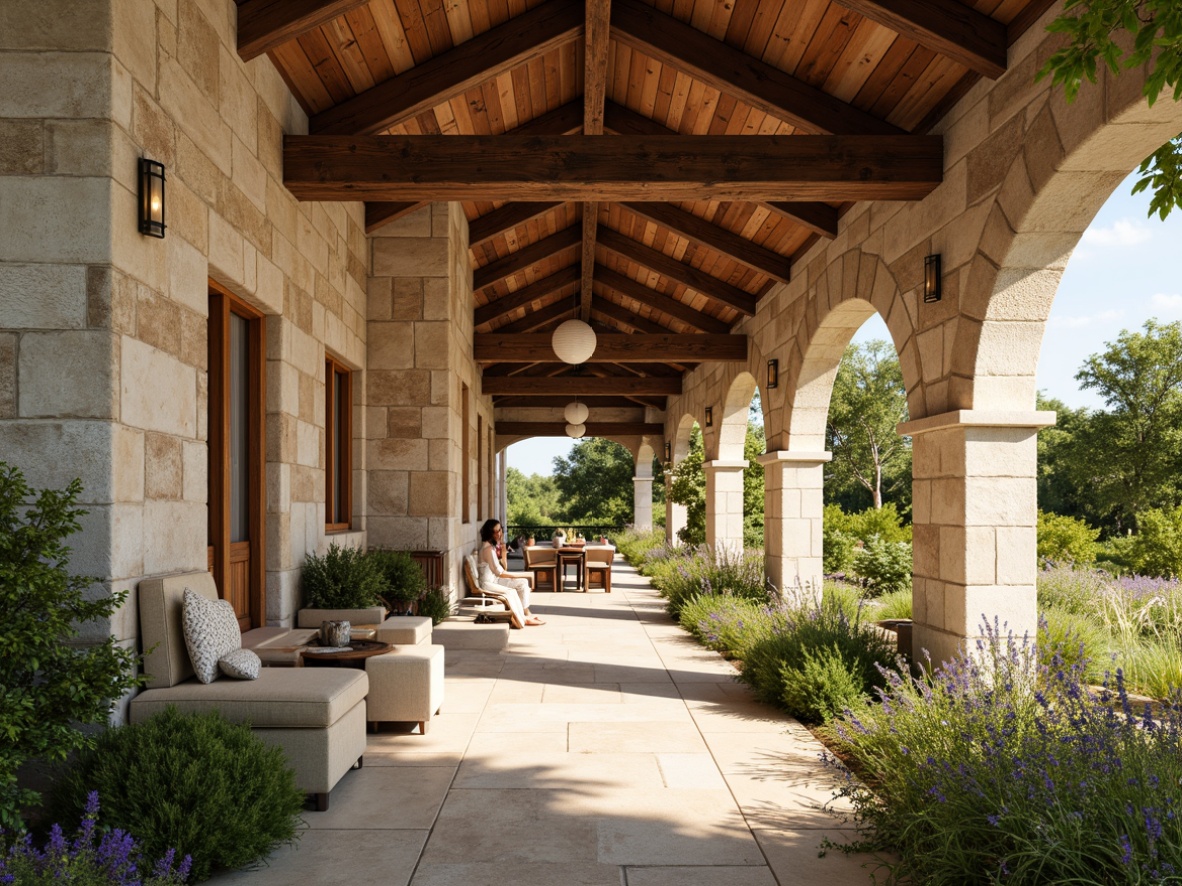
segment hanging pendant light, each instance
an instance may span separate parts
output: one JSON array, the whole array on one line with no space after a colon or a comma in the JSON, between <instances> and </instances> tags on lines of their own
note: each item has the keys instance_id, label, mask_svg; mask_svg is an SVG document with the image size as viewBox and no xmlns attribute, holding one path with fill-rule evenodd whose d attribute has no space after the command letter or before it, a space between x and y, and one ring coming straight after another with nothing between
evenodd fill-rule
<instances>
[{"instance_id":1,"label":"hanging pendant light","mask_svg":"<svg viewBox=\"0 0 1182 886\"><path fill-rule=\"evenodd\" d=\"M576 365L586 362L594 352L597 342L596 334L590 325L578 319L572 319L564 322L555 329L552 336L552 347L557 357L563 362ZM577 310L579 302L579 293L575 292L575 305Z\"/></svg>"},{"instance_id":2,"label":"hanging pendant light","mask_svg":"<svg viewBox=\"0 0 1182 886\"><path fill-rule=\"evenodd\" d=\"M576 439L582 438L586 432L586 428L585 424L579 423L571 423L566 425L566 434L570 437Z\"/></svg>"},{"instance_id":3,"label":"hanging pendant light","mask_svg":"<svg viewBox=\"0 0 1182 886\"><path fill-rule=\"evenodd\" d=\"M569 424L576 425L585 423L590 411L587 406L576 399L570 403L565 407L564 416L566 420Z\"/></svg>"}]
</instances>

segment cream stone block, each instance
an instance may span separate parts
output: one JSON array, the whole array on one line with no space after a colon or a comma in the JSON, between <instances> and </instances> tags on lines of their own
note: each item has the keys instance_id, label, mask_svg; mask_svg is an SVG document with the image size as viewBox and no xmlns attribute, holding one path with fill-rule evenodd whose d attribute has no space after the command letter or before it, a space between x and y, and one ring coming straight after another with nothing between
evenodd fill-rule
<instances>
[{"instance_id":1,"label":"cream stone block","mask_svg":"<svg viewBox=\"0 0 1182 886\"><path fill-rule=\"evenodd\" d=\"M207 506L202 502L164 501L148 501L143 506L143 542L144 572L150 575L163 573L204 569L207 562Z\"/></svg>"},{"instance_id":2,"label":"cream stone block","mask_svg":"<svg viewBox=\"0 0 1182 886\"><path fill-rule=\"evenodd\" d=\"M219 277L232 284L242 284L244 280L244 238L232 225L217 213L211 211L209 215L209 261L210 275Z\"/></svg>"},{"instance_id":3,"label":"cream stone block","mask_svg":"<svg viewBox=\"0 0 1182 886\"><path fill-rule=\"evenodd\" d=\"M0 229L5 233L0 239L0 261L55 263L108 263L111 258L110 180L104 178L59 177L42 176L38 177L0 177ZM69 207L69 211L46 212L46 207ZM78 225L78 218L86 218L86 224Z\"/></svg>"},{"instance_id":4,"label":"cream stone block","mask_svg":"<svg viewBox=\"0 0 1182 886\"><path fill-rule=\"evenodd\" d=\"M165 56L160 65L159 100L161 105L202 152L227 176L232 176L232 131L218 111L216 91L210 92L207 86L199 86L190 75L198 73L193 68L188 69L175 59ZM217 66L216 54L212 63Z\"/></svg>"},{"instance_id":5,"label":"cream stone block","mask_svg":"<svg viewBox=\"0 0 1182 886\"><path fill-rule=\"evenodd\" d=\"M446 323L419 322L414 324L414 366L420 369L447 369L450 364L449 334L450 326Z\"/></svg>"},{"instance_id":6,"label":"cream stone block","mask_svg":"<svg viewBox=\"0 0 1182 886\"><path fill-rule=\"evenodd\" d=\"M115 426L105 421L74 420L50 422L39 420L34 422L10 421L0 422L0 459L19 466L30 486L62 488L77 477L83 484L83 501L108 502L115 494L112 478L113 443L112 434Z\"/></svg>"},{"instance_id":7,"label":"cream stone block","mask_svg":"<svg viewBox=\"0 0 1182 886\"><path fill-rule=\"evenodd\" d=\"M243 67L243 62L224 45L219 48L218 58L219 76L219 111L236 136L252 155L258 152L258 97ZM238 178L237 154L235 156L235 178ZM265 189L262 196L265 203Z\"/></svg>"},{"instance_id":8,"label":"cream stone block","mask_svg":"<svg viewBox=\"0 0 1182 886\"><path fill-rule=\"evenodd\" d=\"M414 368L416 360L416 341L415 330L420 324L393 322L369 322L367 332L367 368L371 370L397 370Z\"/></svg>"},{"instance_id":9,"label":"cream stone block","mask_svg":"<svg viewBox=\"0 0 1182 886\"><path fill-rule=\"evenodd\" d=\"M300 570L296 568L282 571L268 571L266 583L266 609L268 626L291 627L297 612L302 607L299 582Z\"/></svg>"},{"instance_id":10,"label":"cream stone block","mask_svg":"<svg viewBox=\"0 0 1182 886\"><path fill-rule=\"evenodd\" d=\"M933 523L944 525L966 525L966 498L965 481L958 479L938 479L931 482L931 518Z\"/></svg>"},{"instance_id":11,"label":"cream stone block","mask_svg":"<svg viewBox=\"0 0 1182 886\"><path fill-rule=\"evenodd\" d=\"M372 273L376 276L407 277L447 277L449 269L449 245L445 239L433 238L424 239L379 237L373 240L373 262Z\"/></svg>"},{"instance_id":12,"label":"cream stone block","mask_svg":"<svg viewBox=\"0 0 1182 886\"><path fill-rule=\"evenodd\" d=\"M322 430L315 425L298 420L296 424L297 440L297 460L298 464L311 467L317 467L321 465L322 442Z\"/></svg>"},{"instance_id":13,"label":"cream stone block","mask_svg":"<svg viewBox=\"0 0 1182 886\"><path fill-rule=\"evenodd\" d=\"M925 622L940 628L945 628L945 595L946 583L940 580L930 579L924 583L925 593Z\"/></svg>"},{"instance_id":14,"label":"cream stone block","mask_svg":"<svg viewBox=\"0 0 1182 886\"><path fill-rule=\"evenodd\" d=\"M169 434L148 433L145 438L145 499L182 499L184 486L183 473L183 445L180 439Z\"/></svg>"},{"instance_id":15,"label":"cream stone block","mask_svg":"<svg viewBox=\"0 0 1182 886\"><path fill-rule=\"evenodd\" d=\"M987 428L969 428L965 430L965 468L968 475L974 477L1035 477L1037 470L1037 431L1032 428Z\"/></svg>"},{"instance_id":16,"label":"cream stone block","mask_svg":"<svg viewBox=\"0 0 1182 886\"><path fill-rule=\"evenodd\" d=\"M86 268L81 266L38 264L32 265L6 264L0 266L0 329L70 329L86 327L87 321Z\"/></svg>"},{"instance_id":17,"label":"cream stone block","mask_svg":"<svg viewBox=\"0 0 1182 886\"><path fill-rule=\"evenodd\" d=\"M18 414L23 417L61 417L112 418L116 416L113 392L118 354L118 339L105 331L28 332L21 338L18 361L19 394Z\"/></svg>"},{"instance_id":18,"label":"cream stone block","mask_svg":"<svg viewBox=\"0 0 1182 886\"><path fill-rule=\"evenodd\" d=\"M369 471L368 501L370 514L388 516L405 516L408 510L409 492L409 474L404 471Z\"/></svg>"},{"instance_id":19,"label":"cream stone block","mask_svg":"<svg viewBox=\"0 0 1182 886\"><path fill-rule=\"evenodd\" d=\"M154 90L156 80L157 42L150 36L156 33L155 4L146 2L133 3L112 3L114 16L113 27L113 44L114 54L136 79L150 90Z\"/></svg>"},{"instance_id":20,"label":"cream stone block","mask_svg":"<svg viewBox=\"0 0 1182 886\"><path fill-rule=\"evenodd\" d=\"M103 118L110 114L112 93L110 56L102 52L7 52L0 55L0 80L6 84L0 96L0 118Z\"/></svg>"},{"instance_id":21,"label":"cream stone block","mask_svg":"<svg viewBox=\"0 0 1182 886\"><path fill-rule=\"evenodd\" d=\"M429 444L427 440L421 439L393 438L372 441L368 448L368 466L372 470L426 471L429 466Z\"/></svg>"},{"instance_id":22,"label":"cream stone block","mask_svg":"<svg viewBox=\"0 0 1182 886\"><path fill-rule=\"evenodd\" d=\"M119 425L112 425L112 463L111 467L114 501L119 502L142 502L144 497L144 480L145 440L142 432Z\"/></svg>"},{"instance_id":23,"label":"cream stone block","mask_svg":"<svg viewBox=\"0 0 1182 886\"><path fill-rule=\"evenodd\" d=\"M1037 548L1037 533L1034 526L1028 527L1000 527L996 529L997 559L997 574L996 583L1000 585L1019 585L1034 586L1037 580L1038 565Z\"/></svg>"},{"instance_id":24,"label":"cream stone block","mask_svg":"<svg viewBox=\"0 0 1182 886\"><path fill-rule=\"evenodd\" d=\"M973 477L965 480L965 526L1034 526L1037 504L1035 479L994 477L980 478Z\"/></svg>"},{"instance_id":25,"label":"cream stone block","mask_svg":"<svg viewBox=\"0 0 1182 886\"><path fill-rule=\"evenodd\" d=\"M1018 639L1024 636L1034 639L1037 634L1037 603L1034 585L1022 586L972 586L961 589L950 590L949 600L956 608L945 621L947 629L964 637L975 638L983 635L983 626L987 623L992 625L996 619L1001 627L1003 636L1012 631Z\"/></svg>"},{"instance_id":26,"label":"cream stone block","mask_svg":"<svg viewBox=\"0 0 1182 886\"><path fill-rule=\"evenodd\" d=\"M167 253L168 269L168 297L203 317L208 317L209 293L208 283L209 271L207 259L201 251L183 238L170 234L165 241Z\"/></svg>"},{"instance_id":27,"label":"cream stone block","mask_svg":"<svg viewBox=\"0 0 1182 886\"><path fill-rule=\"evenodd\" d=\"M428 441L429 445L428 452L429 461L428 469L434 471L442 471L451 469L453 465L452 458L453 453L458 451L458 447L454 447L452 441L448 439L433 439Z\"/></svg>"},{"instance_id":28,"label":"cream stone block","mask_svg":"<svg viewBox=\"0 0 1182 886\"><path fill-rule=\"evenodd\" d=\"M378 371L370 370L367 374L367 402L373 405L402 406L424 406L431 405L432 378L430 372L424 370Z\"/></svg>"},{"instance_id":29,"label":"cream stone block","mask_svg":"<svg viewBox=\"0 0 1182 886\"><path fill-rule=\"evenodd\" d=\"M450 432L452 411L447 407L424 407L421 411L421 421L422 437L430 439L450 439Z\"/></svg>"},{"instance_id":30,"label":"cream stone block","mask_svg":"<svg viewBox=\"0 0 1182 886\"><path fill-rule=\"evenodd\" d=\"M208 497L208 446L203 443L188 441L183 442L183 487L182 496L185 501L206 503Z\"/></svg>"},{"instance_id":31,"label":"cream stone block","mask_svg":"<svg viewBox=\"0 0 1182 886\"><path fill-rule=\"evenodd\" d=\"M132 338L124 337L121 342L120 365L120 418L129 426L175 434L192 439L197 435L197 371L171 356Z\"/></svg>"},{"instance_id":32,"label":"cream stone block","mask_svg":"<svg viewBox=\"0 0 1182 886\"><path fill-rule=\"evenodd\" d=\"M451 472L431 471L412 472L409 481L409 512L411 516L421 517L444 516L452 514L454 476Z\"/></svg>"},{"instance_id":33,"label":"cream stone block","mask_svg":"<svg viewBox=\"0 0 1182 886\"><path fill-rule=\"evenodd\" d=\"M426 519L418 517L391 517L370 515L367 519L367 532L369 545L396 547L402 549L428 549L428 524Z\"/></svg>"},{"instance_id":34,"label":"cream stone block","mask_svg":"<svg viewBox=\"0 0 1182 886\"><path fill-rule=\"evenodd\" d=\"M913 571L916 576L936 577L941 575L942 563L940 544L941 533L939 525L913 523Z\"/></svg>"}]
</instances>

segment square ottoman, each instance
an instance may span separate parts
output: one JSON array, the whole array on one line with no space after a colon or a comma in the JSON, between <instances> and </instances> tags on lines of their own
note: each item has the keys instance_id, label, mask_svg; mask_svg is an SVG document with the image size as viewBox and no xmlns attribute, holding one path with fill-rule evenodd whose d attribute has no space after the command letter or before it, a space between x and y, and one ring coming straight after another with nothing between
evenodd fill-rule
<instances>
[{"instance_id":1,"label":"square ottoman","mask_svg":"<svg viewBox=\"0 0 1182 886\"><path fill-rule=\"evenodd\" d=\"M439 645L417 644L397 647L388 653L371 657L365 660L366 672L369 679L369 693L366 699L366 717L374 731L381 722L418 722L421 735L426 733L431 719L441 708L444 697L444 647Z\"/></svg>"}]
</instances>

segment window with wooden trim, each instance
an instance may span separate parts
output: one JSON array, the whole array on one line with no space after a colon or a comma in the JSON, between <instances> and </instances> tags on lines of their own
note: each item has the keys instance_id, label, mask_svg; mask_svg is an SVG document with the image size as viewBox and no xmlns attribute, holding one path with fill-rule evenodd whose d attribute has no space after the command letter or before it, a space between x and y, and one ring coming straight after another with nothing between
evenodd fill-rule
<instances>
[{"instance_id":1,"label":"window with wooden trim","mask_svg":"<svg viewBox=\"0 0 1182 886\"><path fill-rule=\"evenodd\" d=\"M326 445L326 533L351 529L352 451L352 374L348 368L331 357L326 357L325 433Z\"/></svg>"}]
</instances>

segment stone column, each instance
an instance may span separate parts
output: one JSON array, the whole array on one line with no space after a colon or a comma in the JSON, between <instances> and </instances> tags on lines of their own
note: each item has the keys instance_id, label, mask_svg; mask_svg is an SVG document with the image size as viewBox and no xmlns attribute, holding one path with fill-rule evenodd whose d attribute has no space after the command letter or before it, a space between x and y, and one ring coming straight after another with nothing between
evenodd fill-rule
<instances>
[{"instance_id":1,"label":"stone column","mask_svg":"<svg viewBox=\"0 0 1182 886\"><path fill-rule=\"evenodd\" d=\"M914 622L914 650L928 649L935 663L942 662L982 634L982 625L997 618L1005 631L1034 636L1037 626L1036 585L1036 441L1038 429L1054 424L1054 412L992 412L961 410L900 424L899 433L913 437Z\"/></svg>"},{"instance_id":2,"label":"stone column","mask_svg":"<svg viewBox=\"0 0 1182 886\"><path fill-rule=\"evenodd\" d=\"M633 478L634 482L634 528L639 531L648 531L652 530L653 516L652 491L653 478L649 477L642 477L638 476Z\"/></svg>"},{"instance_id":3,"label":"stone column","mask_svg":"<svg viewBox=\"0 0 1182 886\"><path fill-rule=\"evenodd\" d=\"M758 457L764 467L765 489L765 570L770 582L778 589L810 587L819 595L822 587L823 467L833 457L830 452L772 451Z\"/></svg>"},{"instance_id":4,"label":"stone column","mask_svg":"<svg viewBox=\"0 0 1182 886\"><path fill-rule=\"evenodd\" d=\"M749 463L745 460L714 460L705 462L703 466L706 478L706 542L716 553L726 549L736 553L743 550L743 472Z\"/></svg>"}]
</instances>

